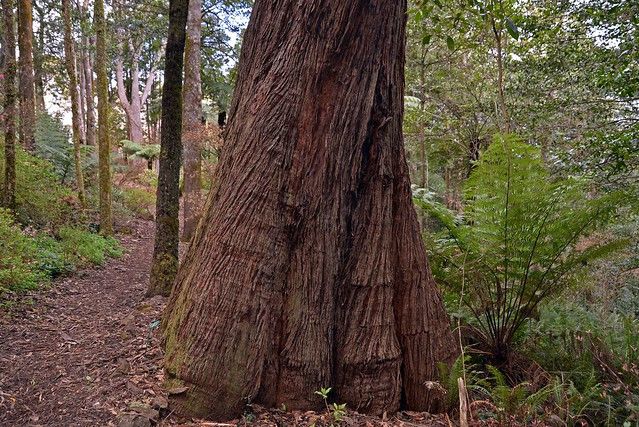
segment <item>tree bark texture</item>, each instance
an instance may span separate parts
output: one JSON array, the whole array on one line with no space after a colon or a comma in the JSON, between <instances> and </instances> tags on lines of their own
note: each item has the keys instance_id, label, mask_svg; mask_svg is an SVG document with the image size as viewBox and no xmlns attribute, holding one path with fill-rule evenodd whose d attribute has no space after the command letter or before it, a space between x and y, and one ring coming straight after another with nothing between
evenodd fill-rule
<instances>
[{"instance_id":1,"label":"tree bark texture","mask_svg":"<svg viewBox=\"0 0 639 427\"><path fill-rule=\"evenodd\" d=\"M186 34L184 83L183 96L183 116L182 131L184 162L184 183L183 200L184 222L182 234L182 240L187 241L191 239L199 220L202 205L201 186L201 171L202 117L201 61L200 57L201 49L201 32L202 0L190 0Z\"/></svg>"},{"instance_id":2,"label":"tree bark texture","mask_svg":"<svg viewBox=\"0 0 639 427\"><path fill-rule=\"evenodd\" d=\"M16 82L17 68L15 50L16 46L15 33L15 4L13 0L2 0L4 35L4 114L4 154L5 158L3 192L2 205L10 209L15 208L16 178L16 151L15 147L16 139Z\"/></svg>"},{"instance_id":3,"label":"tree bark texture","mask_svg":"<svg viewBox=\"0 0 639 427\"><path fill-rule=\"evenodd\" d=\"M182 149L181 133L182 129L182 78L188 7L189 0L170 0L169 9L169 28L166 47L164 80L162 96L162 104L159 167L156 210L156 225L154 251L148 295L169 295L177 273L178 263L179 227L179 184Z\"/></svg>"},{"instance_id":4,"label":"tree bark texture","mask_svg":"<svg viewBox=\"0 0 639 427\"><path fill-rule=\"evenodd\" d=\"M36 146L35 139L35 127L36 123L35 106L35 93L34 76L33 53L33 39L32 0L19 0L18 5L18 33L19 55L19 82L20 126L19 131L20 137L20 141L24 148L32 152L34 151Z\"/></svg>"},{"instance_id":5,"label":"tree bark texture","mask_svg":"<svg viewBox=\"0 0 639 427\"><path fill-rule=\"evenodd\" d=\"M96 84L98 103L98 125L99 177L99 205L100 233L107 236L113 235L112 214L112 191L111 184L110 151L109 124L108 126L109 106L108 79L107 75L106 26L104 0L94 0L94 25L96 37Z\"/></svg>"},{"instance_id":6,"label":"tree bark texture","mask_svg":"<svg viewBox=\"0 0 639 427\"><path fill-rule=\"evenodd\" d=\"M84 145L80 107L80 93L77 82L76 62L74 44L72 33L71 0L62 0L64 28L64 40L65 62L66 69L69 81L69 88L72 111L72 134L74 150L75 177L79 200L82 207L86 207L86 202L82 164L82 159L81 146Z\"/></svg>"},{"instance_id":7,"label":"tree bark texture","mask_svg":"<svg viewBox=\"0 0 639 427\"><path fill-rule=\"evenodd\" d=\"M374 0L335 1L323 0L256 1L244 40L236 89L219 166L217 186L211 191L200 224L183 263L163 319L165 363L169 384L189 386L188 392L170 397L176 411L220 420L240 415L246 401L301 409L321 407L322 401L313 391L331 386L336 400L360 411L377 414L405 408L436 411L444 407L441 393L427 384L437 379L437 362L451 362L458 353L443 305L429 269L412 200L402 134L406 1Z\"/></svg>"}]
</instances>

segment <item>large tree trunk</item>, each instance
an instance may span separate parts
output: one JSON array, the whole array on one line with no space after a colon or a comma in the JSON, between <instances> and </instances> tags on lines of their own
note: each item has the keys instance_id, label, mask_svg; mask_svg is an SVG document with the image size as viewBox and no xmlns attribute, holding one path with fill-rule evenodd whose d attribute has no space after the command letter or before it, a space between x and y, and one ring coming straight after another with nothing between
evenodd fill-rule
<instances>
[{"instance_id":1,"label":"large tree trunk","mask_svg":"<svg viewBox=\"0 0 639 427\"><path fill-rule=\"evenodd\" d=\"M111 188L110 147L108 124L109 108L109 100L107 70L106 33L106 25L104 5L104 0L94 0L94 24L96 40L96 81L98 104L98 132L99 168L99 201L100 232L104 235L113 235L111 205Z\"/></svg>"},{"instance_id":2,"label":"large tree trunk","mask_svg":"<svg viewBox=\"0 0 639 427\"><path fill-rule=\"evenodd\" d=\"M3 196L2 201L2 206L12 209L15 207L16 177L15 153L16 131L16 61L15 50L16 46L15 35L15 14L14 12L15 4L13 0L2 0L2 4L4 20L3 24L4 28L4 124L4 155L5 153Z\"/></svg>"},{"instance_id":3,"label":"large tree trunk","mask_svg":"<svg viewBox=\"0 0 639 427\"><path fill-rule=\"evenodd\" d=\"M184 222L182 236L182 240L190 241L199 220L202 203L201 198L201 156L202 132L202 95L200 70L201 66L200 51L202 4L202 0L190 0L187 27L185 53L185 65L183 99L183 116L182 135L184 147L184 185L183 200Z\"/></svg>"},{"instance_id":4,"label":"large tree trunk","mask_svg":"<svg viewBox=\"0 0 639 427\"><path fill-rule=\"evenodd\" d=\"M156 209L156 224L154 250L148 295L168 295L175 279L178 265L179 225L179 184L182 149L181 135L182 125L182 74L183 70L186 26L189 0L170 0L169 9L169 25L165 57L165 67L162 97L161 149L160 153Z\"/></svg>"},{"instance_id":5,"label":"large tree trunk","mask_svg":"<svg viewBox=\"0 0 639 427\"><path fill-rule=\"evenodd\" d=\"M220 419L238 416L246 401L297 408L319 408L321 400L313 391L330 385L336 393L335 399L361 411L378 414L401 408L437 410L443 408L442 394L427 383L437 379L437 361L450 362L458 352L439 293L430 273L412 200L402 137L404 48L406 1L374 0L335 1L327 0L256 1L243 44L238 80L220 164L217 187L211 191L203 217L181 268L163 320L166 351L165 365L169 382L189 387L185 394L170 396L177 412Z\"/></svg>"},{"instance_id":6,"label":"large tree trunk","mask_svg":"<svg viewBox=\"0 0 639 427\"><path fill-rule=\"evenodd\" d=\"M74 43L72 35L71 0L62 0L64 32L65 65L69 80L69 89L71 101L72 117L72 132L74 151L74 157L76 184L79 198L82 207L86 207L83 172L82 167L81 147L84 143L81 118L80 105L80 93L78 89Z\"/></svg>"},{"instance_id":7,"label":"large tree trunk","mask_svg":"<svg viewBox=\"0 0 639 427\"><path fill-rule=\"evenodd\" d=\"M36 123L35 108L35 92L34 77L33 54L33 37L32 0L19 0L18 7L18 33L19 55L19 83L20 89L19 93L20 109L20 140L22 145L31 152L35 151L35 127Z\"/></svg>"}]
</instances>

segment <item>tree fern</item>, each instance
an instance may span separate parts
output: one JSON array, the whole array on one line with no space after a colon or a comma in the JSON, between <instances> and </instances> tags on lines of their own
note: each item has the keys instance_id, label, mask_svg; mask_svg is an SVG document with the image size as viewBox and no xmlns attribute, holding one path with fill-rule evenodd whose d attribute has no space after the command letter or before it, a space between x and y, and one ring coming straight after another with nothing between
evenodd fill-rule
<instances>
[{"instance_id":1,"label":"tree fern","mask_svg":"<svg viewBox=\"0 0 639 427\"><path fill-rule=\"evenodd\" d=\"M514 137L498 135L481 157L464 188L464 215L457 215L429 197L416 198L415 202L442 223L444 232L428 236L432 245L433 272L442 283L459 290L463 281L467 290L462 301L472 314L478 337L492 354L500 359L506 356L518 331L543 300L555 296L567 287L571 274L592 260L603 257L622 246L625 242L599 240L582 249L582 239L614 220L618 207L627 203L628 195L622 192L615 192L595 197L588 197L589 181L572 178L554 180L544 166L538 149L525 144Z\"/></svg>"}]
</instances>

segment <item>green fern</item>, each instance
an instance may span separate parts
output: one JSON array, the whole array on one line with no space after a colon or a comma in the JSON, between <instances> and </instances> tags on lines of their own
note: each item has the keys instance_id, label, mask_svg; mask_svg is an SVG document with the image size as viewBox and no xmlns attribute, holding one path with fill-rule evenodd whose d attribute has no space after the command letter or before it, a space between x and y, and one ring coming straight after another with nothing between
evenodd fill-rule
<instances>
[{"instance_id":1,"label":"green fern","mask_svg":"<svg viewBox=\"0 0 639 427\"><path fill-rule=\"evenodd\" d=\"M464 214L459 216L427 196L415 199L415 203L441 222L444 232L429 237L433 271L439 281L458 294L463 283L466 287L465 295L460 297L472 316L472 323L483 346L498 359L505 358L522 326L536 311L542 301L558 295L569 286L571 275L592 260L604 257L627 243L621 240L607 241L599 239L583 250L577 247L583 238L604 227L615 219L618 207L628 204L629 196L621 191L588 198L589 182L572 178L554 180L544 166L538 149L523 143L513 136L498 135L481 157L464 187Z\"/></svg>"}]
</instances>

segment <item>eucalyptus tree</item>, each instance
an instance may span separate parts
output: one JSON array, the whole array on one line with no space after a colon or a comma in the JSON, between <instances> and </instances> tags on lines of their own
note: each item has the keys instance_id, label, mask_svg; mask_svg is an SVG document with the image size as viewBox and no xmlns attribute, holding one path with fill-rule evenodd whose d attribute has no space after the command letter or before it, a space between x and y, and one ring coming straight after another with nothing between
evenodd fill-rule
<instances>
[{"instance_id":1,"label":"eucalyptus tree","mask_svg":"<svg viewBox=\"0 0 639 427\"><path fill-rule=\"evenodd\" d=\"M129 139L139 144L144 138L143 110L153 89L155 81L162 64L162 51L166 38L167 6L161 1L155 0L150 2L145 1L119 2L114 4L113 17L113 28L116 48L115 52L115 76L117 87L117 93L120 104L126 115Z\"/></svg>"}]
</instances>

